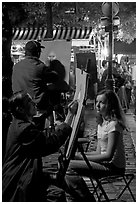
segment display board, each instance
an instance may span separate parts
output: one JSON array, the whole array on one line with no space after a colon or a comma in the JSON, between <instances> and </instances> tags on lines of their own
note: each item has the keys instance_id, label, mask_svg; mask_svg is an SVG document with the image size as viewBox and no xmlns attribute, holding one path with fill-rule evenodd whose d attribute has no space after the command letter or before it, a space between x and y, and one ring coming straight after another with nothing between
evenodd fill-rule
<instances>
[{"instance_id":1,"label":"display board","mask_svg":"<svg viewBox=\"0 0 138 204\"><path fill-rule=\"evenodd\" d=\"M71 51L71 41L61 40L54 40L52 41L41 41L41 44L46 48L42 49L42 52L40 58L43 62L47 64L48 63L48 59L49 55L54 55L56 59L60 61L65 67L66 73L65 80L68 84L69 82L69 75L70 67Z\"/></svg>"},{"instance_id":2,"label":"display board","mask_svg":"<svg viewBox=\"0 0 138 204\"><path fill-rule=\"evenodd\" d=\"M82 69L83 70L87 70L88 74L89 72L90 77L88 87L88 97L90 100L94 100L95 98L95 85L97 82L97 71L96 56L94 52L88 52L84 53L76 53L76 59L77 67Z\"/></svg>"}]
</instances>

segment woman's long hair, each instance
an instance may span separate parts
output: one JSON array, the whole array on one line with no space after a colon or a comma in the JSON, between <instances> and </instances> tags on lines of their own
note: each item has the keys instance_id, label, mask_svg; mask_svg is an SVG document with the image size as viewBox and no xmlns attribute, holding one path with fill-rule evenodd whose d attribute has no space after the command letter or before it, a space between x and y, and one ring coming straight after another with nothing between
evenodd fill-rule
<instances>
[{"instance_id":1,"label":"woman's long hair","mask_svg":"<svg viewBox=\"0 0 138 204\"><path fill-rule=\"evenodd\" d=\"M126 128L126 124L125 115L124 115L120 101L117 95L114 91L110 90L104 90L100 91L97 95L105 95L105 96L107 100L107 110L105 116L106 114L106 119L109 120L118 120L118 122L124 127L122 128ZM102 118L99 114L97 122L101 124L102 122Z\"/></svg>"}]
</instances>

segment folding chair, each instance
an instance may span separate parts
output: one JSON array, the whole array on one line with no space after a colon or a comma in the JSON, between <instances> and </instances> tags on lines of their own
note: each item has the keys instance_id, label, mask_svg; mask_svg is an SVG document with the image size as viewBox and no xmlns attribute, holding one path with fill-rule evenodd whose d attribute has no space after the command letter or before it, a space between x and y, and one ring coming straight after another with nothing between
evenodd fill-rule
<instances>
[{"instance_id":1,"label":"folding chair","mask_svg":"<svg viewBox=\"0 0 138 204\"><path fill-rule=\"evenodd\" d=\"M133 180L135 176L135 174L133 173L126 173L126 172L122 174L103 177L101 178L97 176L97 177L88 176L92 185L92 191L93 195L96 195L98 203L99 202L104 202L104 201L108 202L115 201L119 201L119 200L127 189L131 196L133 201L135 202L136 200L134 196L130 187L130 185ZM120 187L116 196L112 198L110 198L105 188L105 184L106 185L112 184L117 181L120 181L122 183L121 188L124 184L124 186L121 190ZM83 144L78 142L78 148L82 155L84 159L90 170L91 171L92 171L92 167L84 152L82 145ZM115 193L116 192L112 193L115 194ZM109 190L109 187L108 188Z\"/></svg>"},{"instance_id":2,"label":"folding chair","mask_svg":"<svg viewBox=\"0 0 138 204\"><path fill-rule=\"evenodd\" d=\"M94 184L94 178L90 178L92 184L94 189L93 194L96 194L97 198L99 202L102 201L102 202L105 201L111 202L112 201L125 201L124 199L120 200L126 190L130 193L131 196L133 201L135 202L136 201L134 196L132 192L130 187L130 183L131 183L135 176L133 173L125 173L121 175L114 175L101 178L96 178L95 181L96 181ZM109 187L109 184L111 188L112 186L114 191L113 193L114 195L116 190L117 192L117 193L114 197L110 198L108 194L111 194L111 192L106 192L105 192L104 188L105 184L107 189L108 188L110 189L108 190L111 191L111 189ZM115 187L115 185L117 182L121 182L121 190L120 187ZM110 185L111 184L113 185ZM108 184L108 187L107 186Z\"/></svg>"}]
</instances>

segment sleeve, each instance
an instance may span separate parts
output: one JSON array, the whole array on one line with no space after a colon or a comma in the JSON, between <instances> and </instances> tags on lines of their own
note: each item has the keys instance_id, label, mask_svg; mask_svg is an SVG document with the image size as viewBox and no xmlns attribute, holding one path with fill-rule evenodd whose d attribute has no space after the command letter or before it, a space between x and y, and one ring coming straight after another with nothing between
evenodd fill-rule
<instances>
[{"instance_id":1,"label":"sleeve","mask_svg":"<svg viewBox=\"0 0 138 204\"><path fill-rule=\"evenodd\" d=\"M68 136L70 136L72 128L68 125L66 123L62 123L58 128L55 133L50 135L49 137L42 132L41 132L34 127L30 126L24 131L23 135L22 144L22 149L23 147L25 152L31 156L46 156L55 152L63 145L66 140Z\"/></svg>"},{"instance_id":2,"label":"sleeve","mask_svg":"<svg viewBox=\"0 0 138 204\"><path fill-rule=\"evenodd\" d=\"M115 131L121 132L124 130L122 128L117 121L112 121L108 124L107 131L108 134Z\"/></svg>"}]
</instances>

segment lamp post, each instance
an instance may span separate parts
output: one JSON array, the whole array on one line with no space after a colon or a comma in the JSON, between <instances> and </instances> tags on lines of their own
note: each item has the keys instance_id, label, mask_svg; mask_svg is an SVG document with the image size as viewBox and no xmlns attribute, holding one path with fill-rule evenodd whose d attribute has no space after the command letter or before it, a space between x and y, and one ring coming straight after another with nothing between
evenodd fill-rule
<instances>
[{"instance_id":1,"label":"lamp post","mask_svg":"<svg viewBox=\"0 0 138 204\"><path fill-rule=\"evenodd\" d=\"M109 57L108 70L107 77L105 83L106 90L107 89L114 90L115 88L115 83L112 72L112 60L114 49L114 33L113 35L114 29L114 20L116 20L115 16L118 12L119 11L119 7L118 3L114 2L106 2L102 4L102 11L105 17L101 20L104 20L105 26L105 31L108 32L109 32ZM117 19L119 18L118 16Z\"/></svg>"},{"instance_id":2,"label":"lamp post","mask_svg":"<svg viewBox=\"0 0 138 204\"><path fill-rule=\"evenodd\" d=\"M46 3L47 17L47 31L46 38L52 39L53 37L53 23L52 8L52 2L48 2Z\"/></svg>"}]
</instances>

